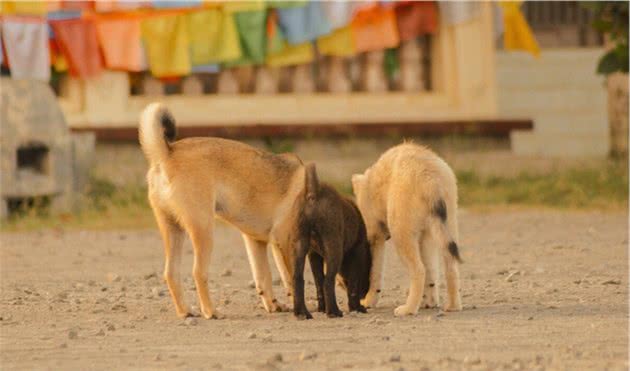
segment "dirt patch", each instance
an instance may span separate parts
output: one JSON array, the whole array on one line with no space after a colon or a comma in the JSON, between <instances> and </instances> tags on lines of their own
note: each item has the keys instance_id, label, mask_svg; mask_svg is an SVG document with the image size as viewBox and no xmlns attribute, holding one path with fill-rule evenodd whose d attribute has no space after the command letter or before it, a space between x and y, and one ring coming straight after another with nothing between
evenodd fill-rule
<instances>
[{"instance_id":1,"label":"dirt patch","mask_svg":"<svg viewBox=\"0 0 630 371\"><path fill-rule=\"evenodd\" d=\"M462 267L463 312L443 314L437 310L421 310L416 317L394 318L393 308L403 302L407 286L406 274L392 248L388 248L383 296L377 308L364 315L349 314L342 293L338 295L345 318L332 320L316 312L312 321L296 321L290 313L265 314L254 289L250 287L251 275L240 235L233 228L218 226L210 276L212 296L225 320L177 319L160 272L164 258L157 230L93 232L66 232L62 230L1 234L0 361L3 369L254 369L259 370L327 369L422 370L451 369L625 370L628 366L628 221L625 213L509 211L482 213L462 212L460 219L462 253L465 263ZM194 286L190 278L191 258L189 245L182 265L188 302L196 305ZM315 308L315 287L308 271L306 290L309 308ZM276 279L274 287L277 296L285 302L284 291Z\"/></svg>"}]
</instances>

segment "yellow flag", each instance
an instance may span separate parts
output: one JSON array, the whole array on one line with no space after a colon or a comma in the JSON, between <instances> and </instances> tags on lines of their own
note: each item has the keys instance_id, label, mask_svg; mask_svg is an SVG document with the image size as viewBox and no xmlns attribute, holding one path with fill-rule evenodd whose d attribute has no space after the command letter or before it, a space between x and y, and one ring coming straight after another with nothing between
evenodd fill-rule
<instances>
[{"instance_id":1,"label":"yellow flag","mask_svg":"<svg viewBox=\"0 0 630 371\"><path fill-rule=\"evenodd\" d=\"M240 12L257 11L265 10L266 6L265 1L261 0L245 0L247 1L239 0L227 0L222 2L224 10L230 13Z\"/></svg>"},{"instance_id":2,"label":"yellow flag","mask_svg":"<svg viewBox=\"0 0 630 371\"><path fill-rule=\"evenodd\" d=\"M504 26L504 48L507 50L525 50L537 57L540 55L540 48L520 8L522 1L501 1L499 4L503 10Z\"/></svg>"},{"instance_id":3,"label":"yellow flag","mask_svg":"<svg viewBox=\"0 0 630 371\"><path fill-rule=\"evenodd\" d=\"M242 54L237 28L232 14L228 14L220 9L215 8L196 12L192 12L186 15L188 30L190 40L192 64L197 65L228 61L240 58Z\"/></svg>"},{"instance_id":4,"label":"yellow flag","mask_svg":"<svg viewBox=\"0 0 630 371\"><path fill-rule=\"evenodd\" d=\"M312 44L308 42L296 45L290 45L285 42L282 50L276 53L268 54L266 58L266 64L271 67L277 67L302 64L308 63L312 61L314 57L314 54Z\"/></svg>"},{"instance_id":5,"label":"yellow flag","mask_svg":"<svg viewBox=\"0 0 630 371\"><path fill-rule=\"evenodd\" d=\"M22 15L46 15L48 9L48 5L46 1L2 1L2 13L9 15L13 14Z\"/></svg>"},{"instance_id":6,"label":"yellow flag","mask_svg":"<svg viewBox=\"0 0 630 371\"><path fill-rule=\"evenodd\" d=\"M147 18L141 22L142 34L149 64L152 74L158 77L188 75L191 70L191 65L188 47L189 44L188 33L185 20L183 15L170 15Z\"/></svg>"},{"instance_id":7,"label":"yellow flag","mask_svg":"<svg viewBox=\"0 0 630 371\"><path fill-rule=\"evenodd\" d=\"M328 35L320 37L317 41L317 45L319 50L322 55L338 56L342 57L347 56L353 56L355 53L355 49L350 26L341 28Z\"/></svg>"}]
</instances>

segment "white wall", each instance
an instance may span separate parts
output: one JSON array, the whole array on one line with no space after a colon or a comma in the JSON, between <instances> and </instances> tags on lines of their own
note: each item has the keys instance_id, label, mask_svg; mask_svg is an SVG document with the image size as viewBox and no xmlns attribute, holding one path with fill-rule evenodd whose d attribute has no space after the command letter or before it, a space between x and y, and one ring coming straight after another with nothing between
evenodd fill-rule
<instances>
[{"instance_id":1,"label":"white wall","mask_svg":"<svg viewBox=\"0 0 630 371\"><path fill-rule=\"evenodd\" d=\"M497 51L497 84L499 115L507 117L517 117L532 118L534 122L534 130L529 132L513 132L512 137L512 148L515 154L567 157L587 156L591 157L604 156L608 153L609 143L606 103L606 90L603 77L595 73L598 60L603 53L601 48L576 48L574 49L546 49L538 59L530 55L520 52Z\"/></svg>"}]
</instances>

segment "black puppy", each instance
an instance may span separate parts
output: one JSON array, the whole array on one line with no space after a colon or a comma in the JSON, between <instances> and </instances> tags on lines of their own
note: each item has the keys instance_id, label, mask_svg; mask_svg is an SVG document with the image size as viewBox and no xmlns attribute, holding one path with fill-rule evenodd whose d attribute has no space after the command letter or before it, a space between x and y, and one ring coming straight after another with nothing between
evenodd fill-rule
<instances>
[{"instance_id":1,"label":"black puppy","mask_svg":"<svg viewBox=\"0 0 630 371\"><path fill-rule=\"evenodd\" d=\"M335 294L335 282L338 272L347 290L349 310L366 313L366 309L360 303L360 299L366 295L369 288L370 273L372 260L363 219L357 206L350 200L342 196L331 186L319 183L314 163L306 166L305 190L298 221L298 241L294 268L294 314L299 318L313 318L306 307L304 299L304 268L306 255L308 255L317 290L318 311L327 313L327 317L343 317L338 307ZM324 275L324 262L326 271Z\"/></svg>"}]
</instances>

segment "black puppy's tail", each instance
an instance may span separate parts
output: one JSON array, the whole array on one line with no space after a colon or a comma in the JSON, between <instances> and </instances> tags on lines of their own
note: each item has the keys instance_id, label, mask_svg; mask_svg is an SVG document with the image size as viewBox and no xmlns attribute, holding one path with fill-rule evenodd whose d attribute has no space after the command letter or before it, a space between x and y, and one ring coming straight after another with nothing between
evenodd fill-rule
<instances>
[{"instance_id":1,"label":"black puppy's tail","mask_svg":"<svg viewBox=\"0 0 630 371\"><path fill-rule=\"evenodd\" d=\"M319 184L318 175L317 177L316 167L314 163L310 163L305 166L305 194L307 202L313 202L316 200L320 185Z\"/></svg>"},{"instance_id":2,"label":"black puppy's tail","mask_svg":"<svg viewBox=\"0 0 630 371\"><path fill-rule=\"evenodd\" d=\"M442 198L440 198L434 203L432 210L432 220L431 227L438 238L440 245L445 247L449 253L457 262L462 263L462 260L459 253L459 249L457 244L454 240L449 231L446 222L448 217L447 212L446 204Z\"/></svg>"}]
</instances>

